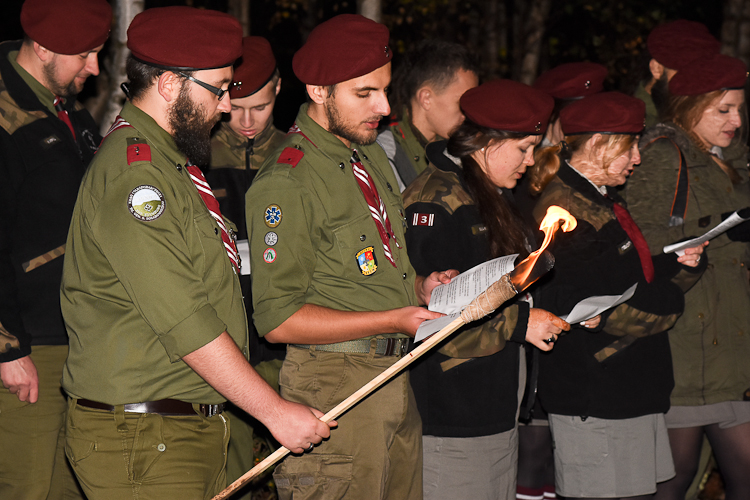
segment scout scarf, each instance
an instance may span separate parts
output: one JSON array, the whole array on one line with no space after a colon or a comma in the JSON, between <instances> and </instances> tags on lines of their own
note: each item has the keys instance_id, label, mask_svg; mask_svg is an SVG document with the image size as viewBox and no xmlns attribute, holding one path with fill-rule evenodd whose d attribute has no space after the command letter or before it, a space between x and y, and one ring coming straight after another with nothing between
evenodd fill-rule
<instances>
[{"instance_id":1,"label":"scout scarf","mask_svg":"<svg viewBox=\"0 0 750 500\"><path fill-rule=\"evenodd\" d=\"M350 161L352 165L354 175L366 201L381 238L383 246L384 254L391 264L396 267L390 248L390 240L392 238L397 248L401 248L392 229L392 227L383 203L372 180L362 164L355 148Z\"/></svg>"},{"instance_id":2,"label":"scout scarf","mask_svg":"<svg viewBox=\"0 0 750 500\"><path fill-rule=\"evenodd\" d=\"M648 245L642 233L628 211L622 206L615 202L613 202L613 209L617 220L630 239L633 243L638 253L644 275L647 282L650 283L654 280L654 267Z\"/></svg>"},{"instance_id":3,"label":"scout scarf","mask_svg":"<svg viewBox=\"0 0 750 500\"><path fill-rule=\"evenodd\" d=\"M67 125L71 132L75 141L77 141L76 134L68 113L64 108L62 104L62 98L59 96L55 96L53 103L54 107L57 112L58 118L61 120Z\"/></svg>"},{"instance_id":4,"label":"scout scarf","mask_svg":"<svg viewBox=\"0 0 750 500\"><path fill-rule=\"evenodd\" d=\"M199 167L195 166L188 160L185 166L193 182L210 213L218 224L221 231L221 238L229 258L233 265L236 271L239 271L239 259L234 240L230 236L221 214L219 204Z\"/></svg>"}]
</instances>

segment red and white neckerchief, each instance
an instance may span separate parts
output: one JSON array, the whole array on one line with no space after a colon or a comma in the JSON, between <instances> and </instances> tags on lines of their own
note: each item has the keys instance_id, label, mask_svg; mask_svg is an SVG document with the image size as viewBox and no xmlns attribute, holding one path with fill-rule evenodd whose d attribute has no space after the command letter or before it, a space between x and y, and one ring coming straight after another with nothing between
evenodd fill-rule
<instances>
[{"instance_id":1,"label":"red and white neckerchief","mask_svg":"<svg viewBox=\"0 0 750 500\"><path fill-rule=\"evenodd\" d=\"M383 244L383 249L386 257L395 268L396 266L390 247L390 240L392 238L397 248L401 248L394 233L382 200L379 195L375 185L368 173L362 164L355 148L350 160L355 178L363 194L379 233Z\"/></svg>"},{"instance_id":2,"label":"red and white neckerchief","mask_svg":"<svg viewBox=\"0 0 750 500\"><path fill-rule=\"evenodd\" d=\"M118 115L113 123L105 134L103 139L109 135L116 130L123 127L133 127L130 124L119 115Z\"/></svg>"},{"instance_id":3,"label":"red and white neckerchief","mask_svg":"<svg viewBox=\"0 0 750 500\"><path fill-rule=\"evenodd\" d=\"M191 178L206 206L210 213L219 225L221 232L221 238L223 242L229 258L238 273L239 271L239 258L234 239L230 236L221 214L219 204L215 197L200 168L192 164L188 160L185 166Z\"/></svg>"},{"instance_id":4,"label":"red and white neckerchief","mask_svg":"<svg viewBox=\"0 0 750 500\"><path fill-rule=\"evenodd\" d=\"M59 119L63 121L67 125L71 132L73 137L77 142L76 134L68 113L64 108L62 104L62 99L59 95L54 97L53 105L57 113Z\"/></svg>"}]
</instances>

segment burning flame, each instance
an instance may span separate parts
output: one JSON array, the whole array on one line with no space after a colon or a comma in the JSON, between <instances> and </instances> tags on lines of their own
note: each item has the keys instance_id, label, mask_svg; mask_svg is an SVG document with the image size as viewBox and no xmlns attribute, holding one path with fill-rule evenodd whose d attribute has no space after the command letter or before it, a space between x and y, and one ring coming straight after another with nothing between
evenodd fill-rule
<instances>
[{"instance_id":1,"label":"burning flame","mask_svg":"<svg viewBox=\"0 0 750 500\"><path fill-rule=\"evenodd\" d=\"M559 227L565 232L571 232L577 225L577 220L566 210L558 206L553 205L549 207L545 216L541 222L539 228L546 234L543 242L539 249L533 252L524 260L515 267L513 274L512 281L519 291L526 287L538 278L541 274L529 281L529 278L538 260L550 243L554 233Z\"/></svg>"}]
</instances>

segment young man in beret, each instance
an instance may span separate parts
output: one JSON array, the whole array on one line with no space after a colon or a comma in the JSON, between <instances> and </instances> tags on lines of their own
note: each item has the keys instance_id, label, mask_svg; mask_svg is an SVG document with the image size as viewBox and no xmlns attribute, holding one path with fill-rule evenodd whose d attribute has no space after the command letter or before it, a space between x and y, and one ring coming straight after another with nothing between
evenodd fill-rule
<instances>
[{"instance_id":1,"label":"young man in beret","mask_svg":"<svg viewBox=\"0 0 750 500\"><path fill-rule=\"evenodd\" d=\"M283 141L285 134L273 125L273 111L277 96L281 89L281 81L270 43L264 37L248 36L243 39L243 54L235 67L229 94L231 98L231 112L224 115L214 132L211 144L211 163L204 174L219 204L222 214L237 225L238 249L248 245L245 218L245 195L261 164ZM254 466L254 452L256 441L259 446L265 446L267 431L257 429L260 425L244 412L230 405L227 411L232 428L227 457L227 484L233 482ZM252 307L250 263L243 261L239 278L248 319L250 363L267 382L278 391L278 375L285 352L285 346L271 344L259 338L252 322ZM245 497L249 498L253 492L248 490Z\"/></svg>"},{"instance_id":2,"label":"young man in beret","mask_svg":"<svg viewBox=\"0 0 750 500\"><path fill-rule=\"evenodd\" d=\"M428 278L417 277L409 261L404 242L405 221L402 202L392 170L382 149L374 144L379 121L390 113L386 93L390 80L391 51L388 45L388 28L357 15L340 15L316 27L292 61L295 74L305 84L310 101L301 107L294 126L280 148L264 163L246 197L253 280L254 321L259 333L269 341L290 344L280 375L281 395L328 411L405 355L407 343L423 320L440 316L417 305L427 303L434 285L449 281L453 273L434 273ZM346 413L332 438L301 456L289 457L274 473L281 499L422 499L421 424L407 374L401 374Z\"/></svg>"},{"instance_id":3,"label":"young man in beret","mask_svg":"<svg viewBox=\"0 0 750 500\"><path fill-rule=\"evenodd\" d=\"M331 434L328 426L316 418L317 410L281 399L247 362L247 324L237 272L239 265L232 234L197 164L210 161L210 130L231 105L228 93L234 61L242 54L241 27L236 19L220 12L183 7L148 9L135 17L128 30L128 59L129 99L109 131L83 180L72 218L61 291L61 307L72 343L61 381L70 398L65 449L88 499L211 498L225 486L225 457L230 428L222 414L225 398L263 423L283 445L298 453Z\"/></svg>"},{"instance_id":4,"label":"young man in beret","mask_svg":"<svg viewBox=\"0 0 750 500\"><path fill-rule=\"evenodd\" d=\"M478 67L468 50L462 45L442 40L422 40L408 51L395 72L391 91L394 114L388 127L380 133L377 141L384 149L395 171L400 190L404 190L428 165L425 150L427 144L436 140L447 139L451 131L464 121L458 102L465 91L478 85Z\"/></svg>"},{"instance_id":5,"label":"young man in beret","mask_svg":"<svg viewBox=\"0 0 750 500\"><path fill-rule=\"evenodd\" d=\"M68 340L60 310L59 293L67 233L81 178L101 139L93 119L76 99L87 78L99 72L97 56L108 36L112 17L110 5L104 0L62 0L54 2L27 0L22 7L20 21L25 33L24 40L0 43L0 379L7 390L0 391L0 441L4 450L0 455L0 498L52 499L81 497L64 455L64 424L67 402L60 389L62 369L68 350Z\"/></svg>"}]
</instances>

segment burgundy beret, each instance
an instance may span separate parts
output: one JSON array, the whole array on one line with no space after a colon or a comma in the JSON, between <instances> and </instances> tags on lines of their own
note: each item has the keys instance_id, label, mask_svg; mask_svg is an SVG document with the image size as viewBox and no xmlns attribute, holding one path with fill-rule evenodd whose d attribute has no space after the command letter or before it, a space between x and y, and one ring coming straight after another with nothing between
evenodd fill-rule
<instances>
[{"instance_id":1,"label":"burgundy beret","mask_svg":"<svg viewBox=\"0 0 750 500\"><path fill-rule=\"evenodd\" d=\"M608 73L605 66L589 62L575 62L562 64L541 74L533 84L533 88L544 92L557 99L574 99L598 93L603 90L603 83Z\"/></svg>"},{"instance_id":2,"label":"burgundy beret","mask_svg":"<svg viewBox=\"0 0 750 500\"><path fill-rule=\"evenodd\" d=\"M487 82L464 93L460 99L460 106L465 116L473 122L481 126L497 130L525 133L532 135L543 134L546 130L554 105L554 99L547 94L524 84L510 80L499 79Z\"/></svg>"},{"instance_id":3,"label":"burgundy beret","mask_svg":"<svg viewBox=\"0 0 750 500\"><path fill-rule=\"evenodd\" d=\"M619 92L605 92L583 98L570 104L560 112L561 125L565 135L592 133L638 134L643 130L645 121L645 103L638 99Z\"/></svg>"},{"instance_id":4,"label":"burgundy beret","mask_svg":"<svg viewBox=\"0 0 750 500\"><path fill-rule=\"evenodd\" d=\"M669 83L669 90L671 94L681 96L689 96L703 94L717 90L730 89L739 89L744 87L747 77L747 66L740 59L720 54L715 54L712 56L695 60L678 71Z\"/></svg>"},{"instance_id":5,"label":"burgundy beret","mask_svg":"<svg viewBox=\"0 0 750 500\"><path fill-rule=\"evenodd\" d=\"M108 38L112 21L112 8L106 0L26 0L22 7L20 19L23 30L27 36L52 52L60 54L71 55L87 52L103 44Z\"/></svg>"},{"instance_id":6,"label":"burgundy beret","mask_svg":"<svg viewBox=\"0 0 750 500\"><path fill-rule=\"evenodd\" d=\"M127 45L135 58L145 63L159 67L192 70L212 69L230 66L242 55L242 29L237 19L225 13L182 6L174 6L148 9L135 16L127 31L128 38Z\"/></svg>"},{"instance_id":7,"label":"burgundy beret","mask_svg":"<svg viewBox=\"0 0 750 500\"><path fill-rule=\"evenodd\" d=\"M311 85L332 85L365 75L387 64L392 58L392 53L389 47L389 31L387 27L362 16L353 14L341 14L323 23L312 30L306 42L293 56L293 69L295 74L303 83Z\"/></svg>"},{"instance_id":8,"label":"burgundy beret","mask_svg":"<svg viewBox=\"0 0 750 500\"><path fill-rule=\"evenodd\" d=\"M276 61L269 42L265 38L257 36L250 36L243 38L243 50L242 57L235 66L233 80L229 95L233 99L247 97L257 92L269 82L276 69Z\"/></svg>"},{"instance_id":9,"label":"burgundy beret","mask_svg":"<svg viewBox=\"0 0 750 500\"><path fill-rule=\"evenodd\" d=\"M688 63L697 58L719 52L721 44L708 30L704 24L698 22L683 20L678 20L658 26L652 30L647 39L647 44L649 51L654 59L665 67L679 71Z\"/></svg>"}]
</instances>

